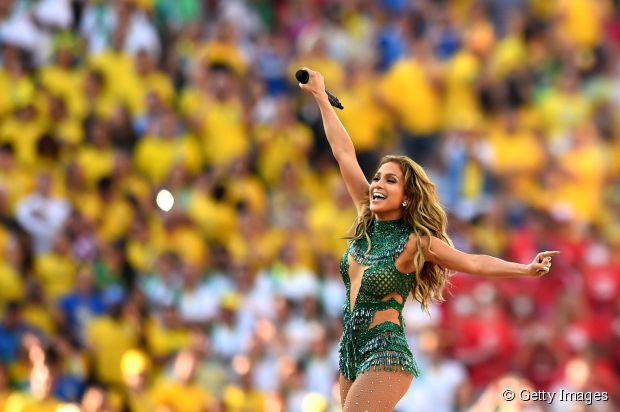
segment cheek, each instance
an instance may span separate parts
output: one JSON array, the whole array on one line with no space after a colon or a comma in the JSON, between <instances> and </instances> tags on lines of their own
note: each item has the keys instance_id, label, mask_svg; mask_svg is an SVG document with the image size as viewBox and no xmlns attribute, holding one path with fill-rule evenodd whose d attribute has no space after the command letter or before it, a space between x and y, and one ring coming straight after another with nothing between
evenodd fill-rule
<instances>
[{"instance_id":1,"label":"cheek","mask_svg":"<svg viewBox=\"0 0 620 412\"><path fill-rule=\"evenodd\" d=\"M401 202L404 200L404 188L400 187L394 187L391 192L392 192L391 195L392 198Z\"/></svg>"}]
</instances>

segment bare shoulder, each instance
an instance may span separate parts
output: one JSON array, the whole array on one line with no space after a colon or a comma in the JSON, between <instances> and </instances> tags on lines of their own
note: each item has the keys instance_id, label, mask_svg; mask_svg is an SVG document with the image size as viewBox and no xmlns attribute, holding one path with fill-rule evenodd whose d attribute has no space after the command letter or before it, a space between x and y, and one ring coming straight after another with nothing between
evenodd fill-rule
<instances>
[{"instance_id":1,"label":"bare shoulder","mask_svg":"<svg viewBox=\"0 0 620 412\"><path fill-rule=\"evenodd\" d=\"M418 237L419 239L419 243L422 249L422 251L426 259L428 259L435 254L435 253L439 247L440 251L444 246L448 246L443 240L434 236L423 235L419 235L413 232L409 235L409 239L405 248L405 252L413 258L418 249Z\"/></svg>"},{"instance_id":2,"label":"bare shoulder","mask_svg":"<svg viewBox=\"0 0 620 412\"><path fill-rule=\"evenodd\" d=\"M405 250L409 252L413 253L417 252L418 244L418 237L423 250L427 250L431 241L431 237L433 242L440 239L432 236L430 237L426 235L419 235L413 231L409 236L408 242Z\"/></svg>"}]
</instances>

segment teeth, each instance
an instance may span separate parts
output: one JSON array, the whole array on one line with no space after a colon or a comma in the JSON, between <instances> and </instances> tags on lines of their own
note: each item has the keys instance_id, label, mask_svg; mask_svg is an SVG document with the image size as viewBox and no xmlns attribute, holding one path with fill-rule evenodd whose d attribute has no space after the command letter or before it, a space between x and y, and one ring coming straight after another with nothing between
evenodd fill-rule
<instances>
[{"instance_id":1,"label":"teeth","mask_svg":"<svg viewBox=\"0 0 620 412\"><path fill-rule=\"evenodd\" d=\"M376 192L374 193L373 194L373 200L380 199L385 199L386 197L382 193Z\"/></svg>"}]
</instances>

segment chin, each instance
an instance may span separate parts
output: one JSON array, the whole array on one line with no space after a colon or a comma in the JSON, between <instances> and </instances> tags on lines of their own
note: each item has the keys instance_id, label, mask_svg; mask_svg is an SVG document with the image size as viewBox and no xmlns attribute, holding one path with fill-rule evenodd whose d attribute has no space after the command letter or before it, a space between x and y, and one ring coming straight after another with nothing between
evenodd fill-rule
<instances>
[{"instance_id":1,"label":"chin","mask_svg":"<svg viewBox=\"0 0 620 412\"><path fill-rule=\"evenodd\" d=\"M392 207L389 205L379 205L373 204L371 201L370 207L370 211L376 214L389 214L394 212L398 210L398 208L396 207Z\"/></svg>"}]
</instances>

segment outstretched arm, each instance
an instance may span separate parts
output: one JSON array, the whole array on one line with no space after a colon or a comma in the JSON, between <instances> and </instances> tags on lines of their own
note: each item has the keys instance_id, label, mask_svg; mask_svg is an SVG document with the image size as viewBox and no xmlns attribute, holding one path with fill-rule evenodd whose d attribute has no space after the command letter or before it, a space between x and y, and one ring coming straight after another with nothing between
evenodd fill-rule
<instances>
[{"instance_id":1,"label":"outstretched arm","mask_svg":"<svg viewBox=\"0 0 620 412\"><path fill-rule=\"evenodd\" d=\"M560 253L559 251L547 251L538 253L532 262L528 264L522 264L506 261L492 256L464 253L452 247L447 243L441 239L434 237L433 238L429 249L429 237L422 237L422 243L425 260L435 263L445 268L456 271L484 277L536 277L541 276L549 272L551 265L551 257Z\"/></svg>"},{"instance_id":2,"label":"outstretched arm","mask_svg":"<svg viewBox=\"0 0 620 412\"><path fill-rule=\"evenodd\" d=\"M338 164L349 194L353 201L359 214L361 214L369 191L369 184L365 177L356 157L354 146L346 130L329 102L325 89L323 76L318 72L305 68L308 72L310 77L308 84L300 84L301 89L312 94L319 107L326 135L334 156Z\"/></svg>"}]
</instances>

